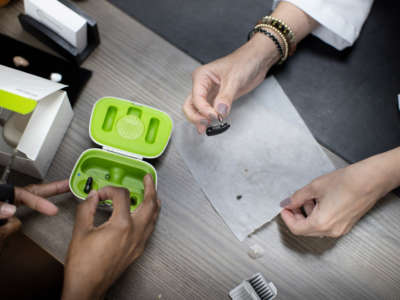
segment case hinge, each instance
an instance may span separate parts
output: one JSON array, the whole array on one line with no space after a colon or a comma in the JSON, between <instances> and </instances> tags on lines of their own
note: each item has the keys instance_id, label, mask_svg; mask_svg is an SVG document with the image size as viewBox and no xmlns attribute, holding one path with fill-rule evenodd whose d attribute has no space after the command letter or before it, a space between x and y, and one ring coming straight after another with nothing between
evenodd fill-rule
<instances>
[{"instance_id":1,"label":"case hinge","mask_svg":"<svg viewBox=\"0 0 400 300\"><path fill-rule=\"evenodd\" d=\"M142 160L143 160L143 156L125 151L121 150L106 146L103 146L103 149L107 151L119 154L130 157L135 159Z\"/></svg>"}]
</instances>

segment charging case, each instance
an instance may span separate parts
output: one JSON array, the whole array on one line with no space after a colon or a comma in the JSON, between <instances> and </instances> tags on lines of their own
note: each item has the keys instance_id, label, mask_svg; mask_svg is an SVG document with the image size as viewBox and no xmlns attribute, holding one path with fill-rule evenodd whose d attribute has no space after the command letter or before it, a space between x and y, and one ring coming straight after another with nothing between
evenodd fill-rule
<instances>
[{"instance_id":1,"label":"charging case","mask_svg":"<svg viewBox=\"0 0 400 300\"><path fill-rule=\"evenodd\" d=\"M127 100L110 97L105 97L97 101L94 106L91 115L89 129L90 138L97 144L102 146L102 149L97 148L85 150L77 161L72 171L69 182L72 193L79 199L86 200L85 186L89 177L93 177L92 190L98 190L106 186L124 187L129 190L131 198L131 211L135 210L143 200L144 194L143 177L150 172L152 176L157 187L157 173L154 167L142 159L146 158L150 159L159 157L164 151L170 139L174 123L168 114L154 108ZM99 206L105 208L113 207L110 199L101 202Z\"/></svg>"}]
</instances>

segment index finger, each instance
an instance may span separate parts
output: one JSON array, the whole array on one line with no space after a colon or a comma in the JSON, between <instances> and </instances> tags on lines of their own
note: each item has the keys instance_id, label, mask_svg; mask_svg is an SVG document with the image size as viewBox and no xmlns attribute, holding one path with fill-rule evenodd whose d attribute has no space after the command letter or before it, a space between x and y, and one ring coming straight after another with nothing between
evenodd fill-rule
<instances>
[{"instance_id":1,"label":"index finger","mask_svg":"<svg viewBox=\"0 0 400 300\"><path fill-rule=\"evenodd\" d=\"M17 204L23 203L25 205L41 213L48 215L56 215L58 211L58 209L54 204L47 200L28 191L22 188L15 187L15 199Z\"/></svg>"},{"instance_id":2,"label":"index finger","mask_svg":"<svg viewBox=\"0 0 400 300\"><path fill-rule=\"evenodd\" d=\"M157 213L159 209L159 202L157 198L157 194L152 176L148 173L144 178L143 183L144 181L144 187L145 191L144 195L144 199L140 206L132 213L132 217L140 223L146 225L153 221L153 218Z\"/></svg>"},{"instance_id":3,"label":"index finger","mask_svg":"<svg viewBox=\"0 0 400 300\"><path fill-rule=\"evenodd\" d=\"M49 183L39 184L34 184L26 186L24 189L38 196L43 197L49 197L69 192L70 191L69 187L69 183L68 178L64 180Z\"/></svg>"},{"instance_id":4,"label":"index finger","mask_svg":"<svg viewBox=\"0 0 400 300\"><path fill-rule=\"evenodd\" d=\"M214 83L208 74L202 71L193 73L193 80L192 101L194 106L201 115L209 119L212 118L217 119L217 114L215 110L208 101L208 97L213 87Z\"/></svg>"},{"instance_id":5,"label":"index finger","mask_svg":"<svg viewBox=\"0 0 400 300\"><path fill-rule=\"evenodd\" d=\"M290 209L283 209L281 212L281 216L283 220L292 233L296 235L313 236L319 236L320 234L316 232L314 232L314 229L310 221L310 217L306 218L302 215L302 214L299 209L298 212L289 210Z\"/></svg>"},{"instance_id":6,"label":"index finger","mask_svg":"<svg viewBox=\"0 0 400 300\"><path fill-rule=\"evenodd\" d=\"M124 188L112 187L113 186L108 186L103 188L98 191L98 195L100 200L112 200L113 210L112 215L110 219L117 217L121 217L126 220L130 218L130 195L128 190Z\"/></svg>"}]
</instances>

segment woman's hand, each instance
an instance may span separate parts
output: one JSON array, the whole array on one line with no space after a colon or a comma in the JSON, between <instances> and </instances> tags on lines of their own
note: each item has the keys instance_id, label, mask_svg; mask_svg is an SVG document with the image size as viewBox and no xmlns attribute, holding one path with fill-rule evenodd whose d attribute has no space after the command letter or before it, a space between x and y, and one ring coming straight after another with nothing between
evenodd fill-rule
<instances>
[{"instance_id":1,"label":"woman's hand","mask_svg":"<svg viewBox=\"0 0 400 300\"><path fill-rule=\"evenodd\" d=\"M280 215L291 232L297 235L339 237L349 232L354 225L366 212L372 208L379 199L398 186L400 182L400 174L398 170L400 165L400 148L384 153L317 178L308 185L298 191L289 199L282 201L281 206L285 206ZM303 206L306 217L300 211Z\"/></svg>"},{"instance_id":2,"label":"woman's hand","mask_svg":"<svg viewBox=\"0 0 400 300\"><path fill-rule=\"evenodd\" d=\"M152 176L147 174L144 180L145 193L143 202L134 212L130 214L130 193L125 189L113 187L106 187L98 191L92 191L84 202L79 205L77 212L75 226L66 261L64 282L63 299L99 299L104 297L105 293L110 286L132 262L138 258L143 252L147 241L154 229L160 207L160 202L157 198ZM112 199L114 210L109 220L97 228L93 224L94 217L99 200Z\"/></svg>"},{"instance_id":3,"label":"woman's hand","mask_svg":"<svg viewBox=\"0 0 400 300\"><path fill-rule=\"evenodd\" d=\"M183 107L183 110L188 120L196 126L199 134L203 134L210 122L217 119L219 114L225 117L229 114L233 101L257 87L264 79L270 67L278 61L279 57L279 53L274 43L262 34L256 33L252 39L234 52L227 56L200 67L195 70L192 75L193 79L193 87L192 92L187 98Z\"/></svg>"}]
</instances>

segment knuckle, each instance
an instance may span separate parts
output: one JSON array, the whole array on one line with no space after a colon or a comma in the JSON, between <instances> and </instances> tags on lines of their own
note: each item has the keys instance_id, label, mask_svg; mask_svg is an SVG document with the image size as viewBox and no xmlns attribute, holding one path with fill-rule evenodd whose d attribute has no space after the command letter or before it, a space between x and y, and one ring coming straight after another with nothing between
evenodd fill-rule
<instances>
[{"instance_id":1,"label":"knuckle","mask_svg":"<svg viewBox=\"0 0 400 300\"><path fill-rule=\"evenodd\" d=\"M345 227L347 226L335 226L337 227L333 227L333 228L330 233L331 233L331 237L337 238L344 235L344 234L348 232L347 228Z\"/></svg>"},{"instance_id":2,"label":"knuckle","mask_svg":"<svg viewBox=\"0 0 400 300\"><path fill-rule=\"evenodd\" d=\"M300 235L300 230L296 227L289 227L289 231L290 230L292 234L296 235Z\"/></svg>"},{"instance_id":3,"label":"knuckle","mask_svg":"<svg viewBox=\"0 0 400 300\"><path fill-rule=\"evenodd\" d=\"M28 185L24 188L24 189L36 195L38 191L38 186L34 184L30 184Z\"/></svg>"},{"instance_id":4,"label":"knuckle","mask_svg":"<svg viewBox=\"0 0 400 300\"><path fill-rule=\"evenodd\" d=\"M313 228L319 231L324 231L330 228L329 227L327 220L323 217L320 216L313 218L311 221Z\"/></svg>"},{"instance_id":5,"label":"knuckle","mask_svg":"<svg viewBox=\"0 0 400 300\"><path fill-rule=\"evenodd\" d=\"M131 222L130 223L129 219L121 218L115 222L115 225L120 231L128 233L132 229Z\"/></svg>"},{"instance_id":6,"label":"knuckle","mask_svg":"<svg viewBox=\"0 0 400 300\"><path fill-rule=\"evenodd\" d=\"M128 198L130 197L130 193L128 189L124 188L119 188L119 190L121 194L124 198Z\"/></svg>"},{"instance_id":7,"label":"knuckle","mask_svg":"<svg viewBox=\"0 0 400 300\"><path fill-rule=\"evenodd\" d=\"M195 80L198 76L199 75L203 72L204 67L202 66L201 66L197 68L192 72L192 79Z\"/></svg>"}]
</instances>

